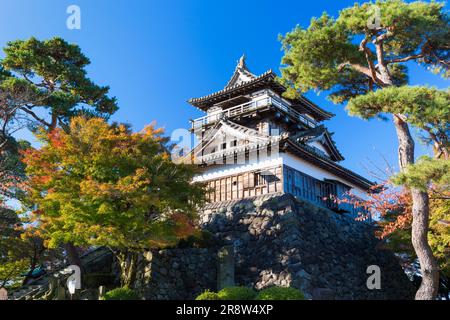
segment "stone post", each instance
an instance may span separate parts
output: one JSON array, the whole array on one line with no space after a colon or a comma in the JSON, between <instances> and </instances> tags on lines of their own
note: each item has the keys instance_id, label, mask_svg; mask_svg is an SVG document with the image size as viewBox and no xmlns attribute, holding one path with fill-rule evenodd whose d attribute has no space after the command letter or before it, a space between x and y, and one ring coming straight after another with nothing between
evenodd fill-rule
<instances>
[{"instance_id":1,"label":"stone post","mask_svg":"<svg viewBox=\"0 0 450 320\"><path fill-rule=\"evenodd\" d=\"M98 299L100 300L105 296L106 292L106 286L100 286L98 290Z\"/></svg>"},{"instance_id":2,"label":"stone post","mask_svg":"<svg viewBox=\"0 0 450 320\"><path fill-rule=\"evenodd\" d=\"M217 289L220 290L226 287L235 286L235 278L234 280L235 272L234 250L233 246L225 246L219 250L218 255L218 261L217 284Z\"/></svg>"}]
</instances>

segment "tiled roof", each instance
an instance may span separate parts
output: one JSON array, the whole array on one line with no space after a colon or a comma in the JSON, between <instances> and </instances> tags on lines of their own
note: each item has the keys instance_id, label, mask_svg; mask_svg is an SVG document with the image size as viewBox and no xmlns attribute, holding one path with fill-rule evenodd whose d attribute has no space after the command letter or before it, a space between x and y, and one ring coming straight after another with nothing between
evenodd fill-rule
<instances>
[{"instance_id":1,"label":"tiled roof","mask_svg":"<svg viewBox=\"0 0 450 320\"><path fill-rule=\"evenodd\" d=\"M276 74L271 70L268 70L268 71L256 77L249 81L241 83L241 84L234 86L229 86L227 85L224 89L202 97L189 99L188 102L196 107L196 103L200 102L205 101L214 97L231 92L232 92L240 88L243 88L255 83L259 82L262 80L273 78L274 79L276 78Z\"/></svg>"},{"instance_id":2,"label":"tiled roof","mask_svg":"<svg viewBox=\"0 0 450 320\"><path fill-rule=\"evenodd\" d=\"M228 86L223 89L205 96L197 98L192 98L188 100L188 103L204 111L205 111L213 104L222 100L228 99L233 95L244 94L251 89L257 87L261 88L265 85L269 85L276 91L281 94L287 89L276 80L277 76L271 69L258 76L254 77L253 79L233 86ZM314 115L320 120L327 120L335 115L321 108L306 98L302 96L297 99L296 103Z\"/></svg>"},{"instance_id":3,"label":"tiled roof","mask_svg":"<svg viewBox=\"0 0 450 320\"><path fill-rule=\"evenodd\" d=\"M326 140L326 146L329 150L332 156L334 161L340 161L344 160L344 158L337 148L335 143L326 127L321 125L314 128L307 130L301 131L291 137L292 140L296 142L302 142L306 143L310 141L315 138L320 137L322 134Z\"/></svg>"},{"instance_id":4,"label":"tiled roof","mask_svg":"<svg viewBox=\"0 0 450 320\"><path fill-rule=\"evenodd\" d=\"M282 147L285 149L290 149L296 153L300 157L321 167L334 173L344 179L362 188L367 190L375 185L375 183L348 169L340 165L333 161L329 158L317 152L313 148L302 143L295 142L288 138L285 141L285 143Z\"/></svg>"}]
</instances>

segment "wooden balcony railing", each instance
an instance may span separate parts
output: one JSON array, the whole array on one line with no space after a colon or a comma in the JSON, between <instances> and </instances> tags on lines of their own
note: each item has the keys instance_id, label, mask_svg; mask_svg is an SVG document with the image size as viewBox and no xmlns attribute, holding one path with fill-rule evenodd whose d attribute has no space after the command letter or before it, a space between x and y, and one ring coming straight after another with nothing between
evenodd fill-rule
<instances>
[{"instance_id":1,"label":"wooden balcony railing","mask_svg":"<svg viewBox=\"0 0 450 320\"><path fill-rule=\"evenodd\" d=\"M192 120L192 129L195 131L200 129L207 125L215 123L224 117L231 118L243 115L268 106L273 106L277 109L283 112L292 118L299 121L312 129L316 126L316 122L308 118L293 108L287 105L277 98L269 95L265 95L254 100L214 113L208 115L194 120Z\"/></svg>"}]
</instances>

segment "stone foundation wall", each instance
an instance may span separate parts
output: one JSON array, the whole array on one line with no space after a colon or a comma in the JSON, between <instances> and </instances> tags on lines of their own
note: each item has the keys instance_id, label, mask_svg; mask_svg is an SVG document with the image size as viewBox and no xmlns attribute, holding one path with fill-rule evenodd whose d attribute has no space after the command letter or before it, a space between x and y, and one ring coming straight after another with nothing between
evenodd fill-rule
<instances>
[{"instance_id":1,"label":"stone foundation wall","mask_svg":"<svg viewBox=\"0 0 450 320\"><path fill-rule=\"evenodd\" d=\"M234 246L235 255L235 277L237 284L251 286L259 289L273 285L295 287L300 289L310 298L317 298L316 294L325 292L328 298L332 296L338 299L413 299L414 289L392 253L382 249L381 244L373 235L373 227L364 222L356 221L351 217L318 207L308 202L300 201L288 194L267 195L267 196L206 207L201 216L202 227L212 232L226 244ZM381 270L381 290L368 290L366 284L368 276L366 272L368 265L378 265Z\"/></svg>"}]
</instances>

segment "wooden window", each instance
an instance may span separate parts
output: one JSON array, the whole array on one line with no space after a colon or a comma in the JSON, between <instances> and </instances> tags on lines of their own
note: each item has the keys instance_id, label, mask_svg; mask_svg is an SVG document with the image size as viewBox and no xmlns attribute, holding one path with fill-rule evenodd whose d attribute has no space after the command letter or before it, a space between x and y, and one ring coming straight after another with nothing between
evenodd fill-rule
<instances>
[{"instance_id":1,"label":"wooden window","mask_svg":"<svg viewBox=\"0 0 450 320\"><path fill-rule=\"evenodd\" d=\"M243 188L246 189L250 188L254 188L255 184L255 182L254 173L248 172L250 173L245 173L244 175Z\"/></svg>"},{"instance_id":2,"label":"wooden window","mask_svg":"<svg viewBox=\"0 0 450 320\"><path fill-rule=\"evenodd\" d=\"M244 173L242 176L243 178L242 185L244 189L248 189L249 187L249 175L248 173Z\"/></svg>"},{"instance_id":3,"label":"wooden window","mask_svg":"<svg viewBox=\"0 0 450 320\"><path fill-rule=\"evenodd\" d=\"M272 169L268 171L272 174L267 177L268 179L268 188L267 192L271 193L276 191L276 184L279 179L278 178L276 174L276 169Z\"/></svg>"},{"instance_id":4,"label":"wooden window","mask_svg":"<svg viewBox=\"0 0 450 320\"><path fill-rule=\"evenodd\" d=\"M261 178L261 174L259 173L255 173L254 176L254 184L255 186L259 186L261 184L260 182Z\"/></svg>"},{"instance_id":5,"label":"wooden window","mask_svg":"<svg viewBox=\"0 0 450 320\"><path fill-rule=\"evenodd\" d=\"M274 176L269 174L264 174L263 176L262 172L258 172L254 174L254 185L257 186L266 186L269 182L274 180ZM264 172L267 173L269 172Z\"/></svg>"}]
</instances>

